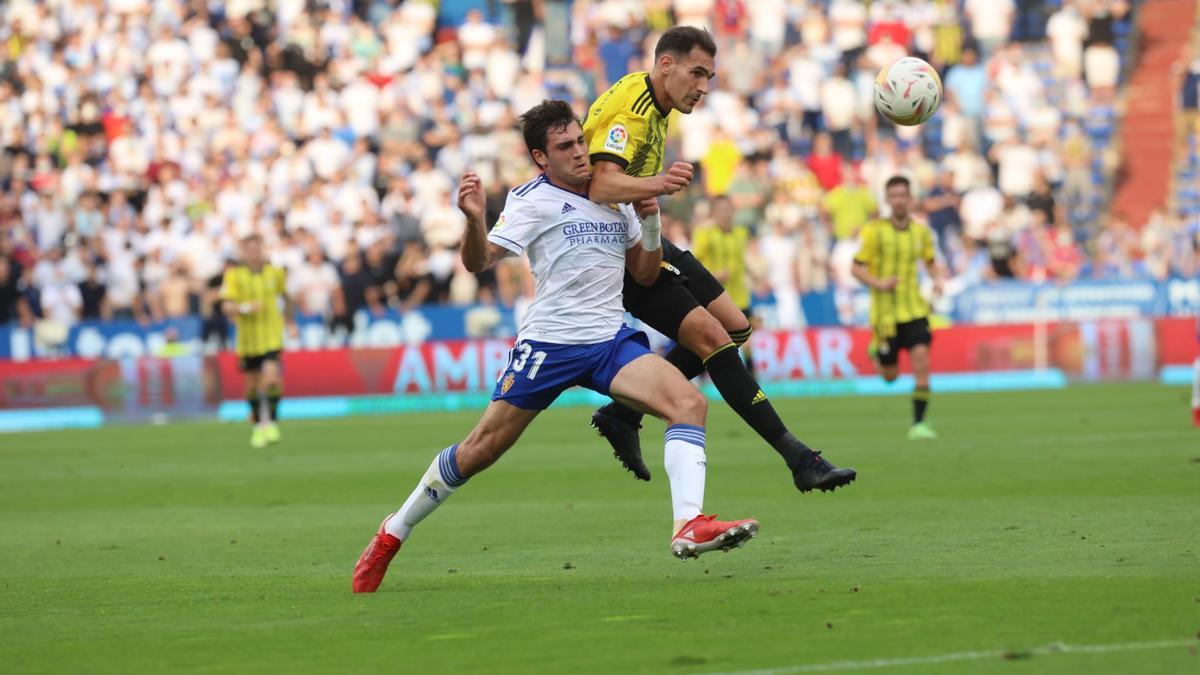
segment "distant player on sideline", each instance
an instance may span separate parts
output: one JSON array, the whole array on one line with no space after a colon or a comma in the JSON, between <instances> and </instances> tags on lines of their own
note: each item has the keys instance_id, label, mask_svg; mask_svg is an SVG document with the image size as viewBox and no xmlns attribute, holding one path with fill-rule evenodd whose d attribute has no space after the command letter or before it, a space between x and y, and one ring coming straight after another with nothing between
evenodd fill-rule
<instances>
[{"instance_id":1,"label":"distant player on sideline","mask_svg":"<svg viewBox=\"0 0 1200 675\"><path fill-rule=\"evenodd\" d=\"M944 271L936 261L934 235L926 224L914 221L911 216L913 200L910 181L904 176L893 176L886 183L886 200L891 209L891 218L870 220L860 231L860 247L854 259L853 276L870 289L871 355L885 380L892 383L899 375L898 359L900 349L909 350L914 376L913 423L907 435L910 440L937 438L937 434L924 421L930 398L930 347L932 339L928 318L929 308L920 291L917 264L923 262L934 281L934 294L941 294Z\"/></svg>"},{"instance_id":2,"label":"distant player on sideline","mask_svg":"<svg viewBox=\"0 0 1200 675\"><path fill-rule=\"evenodd\" d=\"M663 272L655 284L647 288L626 276L623 301L626 311L679 344L665 358L690 380L706 370L727 404L784 458L800 491L831 490L855 480L855 470L836 468L789 432L740 358L738 348L750 338L750 322L723 287L693 255L663 240ZM694 172L690 164L677 161L661 176L669 113L673 109L688 115L708 91L709 81L715 74L716 45L709 32L686 25L667 29L656 44L653 70L628 74L603 93L591 107L583 126L594 171L588 195L600 203L634 203L676 193L689 183ZM640 479L649 480L651 475L643 462L638 435L642 414L615 401L594 413L591 424L610 442L618 459ZM644 231L658 233L661 226L656 212L643 222Z\"/></svg>"},{"instance_id":3,"label":"distant player on sideline","mask_svg":"<svg viewBox=\"0 0 1200 675\"><path fill-rule=\"evenodd\" d=\"M1192 398L1193 422L1194 426L1200 428L1200 354L1193 361L1193 387ZM1197 320L1197 336L1198 344L1200 344L1200 319Z\"/></svg>"},{"instance_id":4,"label":"distant player on sideline","mask_svg":"<svg viewBox=\"0 0 1200 675\"><path fill-rule=\"evenodd\" d=\"M566 389L578 385L625 400L666 420L665 462L673 503L672 553L683 560L712 550L738 548L755 535L759 526L754 519L722 522L701 514L706 474L705 439L706 400L677 370L650 352L646 336L623 325L622 286L626 267L637 283L652 283L660 273L661 251L657 232L644 233L633 207L600 204L587 199L590 168L583 132L568 103L547 100L521 116L522 133L533 160L544 173L508 194L504 211L490 234L486 230L484 189L478 175L465 173L458 194L458 206L469 219L461 253L465 268L478 274L505 256L527 254L536 282L535 298L525 314L510 359L478 424L464 439L440 452L399 510L385 519L355 566L352 588L356 592L374 592L393 557L415 527L472 477L497 461L517 440L532 420ZM645 214L658 208L652 200L639 204Z\"/></svg>"},{"instance_id":5,"label":"distant player on sideline","mask_svg":"<svg viewBox=\"0 0 1200 675\"><path fill-rule=\"evenodd\" d=\"M258 449L281 439L277 421L279 404L282 398L282 386L279 366L286 322L289 331L295 332L292 307L286 292L286 271L265 262L260 235L251 234L241 241L242 264L229 269L225 274L220 294L223 312L234 321L236 328L236 352L239 358L239 367L246 377L246 400L250 407L252 427L251 446ZM266 420L263 419L262 401L266 399Z\"/></svg>"}]
</instances>

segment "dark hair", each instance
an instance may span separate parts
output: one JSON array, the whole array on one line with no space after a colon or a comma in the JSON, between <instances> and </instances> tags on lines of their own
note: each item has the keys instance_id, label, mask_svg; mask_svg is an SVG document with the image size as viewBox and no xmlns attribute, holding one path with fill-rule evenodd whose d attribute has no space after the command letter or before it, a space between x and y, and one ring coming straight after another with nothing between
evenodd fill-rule
<instances>
[{"instance_id":1,"label":"dark hair","mask_svg":"<svg viewBox=\"0 0 1200 675\"><path fill-rule=\"evenodd\" d=\"M689 26L675 26L664 32L657 42L654 53L655 61L665 53L678 55L688 55L694 48L698 47L712 57L716 57L717 47L711 35L707 30Z\"/></svg>"},{"instance_id":2,"label":"dark hair","mask_svg":"<svg viewBox=\"0 0 1200 675\"><path fill-rule=\"evenodd\" d=\"M887 180L885 184L885 192L894 186L899 185L903 185L909 192L911 195L911 183L909 179L902 175L894 175Z\"/></svg>"},{"instance_id":3,"label":"dark hair","mask_svg":"<svg viewBox=\"0 0 1200 675\"><path fill-rule=\"evenodd\" d=\"M526 146L531 158L535 149L546 153L548 132L564 129L572 123L579 121L570 105L566 101L547 99L520 115L519 121Z\"/></svg>"}]
</instances>

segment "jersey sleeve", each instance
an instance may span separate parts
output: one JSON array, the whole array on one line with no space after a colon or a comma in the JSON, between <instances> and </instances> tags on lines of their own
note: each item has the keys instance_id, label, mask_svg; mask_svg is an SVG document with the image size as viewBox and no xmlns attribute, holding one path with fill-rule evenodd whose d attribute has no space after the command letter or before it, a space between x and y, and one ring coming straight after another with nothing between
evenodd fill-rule
<instances>
[{"instance_id":1,"label":"jersey sleeve","mask_svg":"<svg viewBox=\"0 0 1200 675\"><path fill-rule=\"evenodd\" d=\"M488 235L487 240L518 255L524 253L525 249L539 234L539 220L536 205L531 201L510 192L507 198L504 210Z\"/></svg>"},{"instance_id":2,"label":"jersey sleeve","mask_svg":"<svg viewBox=\"0 0 1200 675\"><path fill-rule=\"evenodd\" d=\"M237 282L237 268L231 268L224 273L222 283L220 290L220 299L236 302L241 302L240 286Z\"/></svg>"},{"instance_id":3,"label":"jersey sleeve","mask_svg":"<svg viewBox=\"0 0 1200 675\"><path fill-rule=\"evenodd\" d=\"M872 225L868 224L862 228L859 238L859 247L854 258L854 262L866 265L872 265L875 261L875 255L878 243L876 229Z\"/></svg>"},{"instance_id":4,"label":"jersey sleeve","mask_svg":"<svg viewBox=\"0 0 1200 675\"><path fill-rule=\"evenodd\" d=\"M624 203L620 208L628 223L628 227L626 237L626 248L629 249L634 247L642 238L642 228L641 221L637 214L635 209L630 205Z\"/></svg>"},{"instance_id":5,"label":"jersey sleeve","mask_svg":"<svg viewBox=\"0 0 1200 675\"><path fill-rule=\"evenodd\" d=\"M920 258L928 264L934 264L936 253L934 242L934 234L931 228L923 224L921 227L922 236L922 240L919 252Z\"/></svg>"},{"instance_id":6,"label":"jersey sleeve","mask_svg":"<svg viewBox=\"0 0 1200 675\"><path fill-rule=\"evenodd\" d=\"M612 161L624 170L633 159L637 149L647 142L648 125L644 117L637 115L632 110L621 110L611 115L605 115L603 111L590 139L589 146L589 155L592 162L601 161ZM611 101L609 105L623 105L625 101Z\"/></svg>"},{"instance_id":7,"label":"jersey sleeve","mask_svg":"<svg viewBox=\"0 0 1200 675\"><path fill-rule=\"evenodd\" d=\"M279 291L279 295L286 297L288 294L288 277L286 268L282 267L276 267L274 270L277 281L277 287ZM334 273L336 278L336 270Z\"/></svg>"}]
</instances>

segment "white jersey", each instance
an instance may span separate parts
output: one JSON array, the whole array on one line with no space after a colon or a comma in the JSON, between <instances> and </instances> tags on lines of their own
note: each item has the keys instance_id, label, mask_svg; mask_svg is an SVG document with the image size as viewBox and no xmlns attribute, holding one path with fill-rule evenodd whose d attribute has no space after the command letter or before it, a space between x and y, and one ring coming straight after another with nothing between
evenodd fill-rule
<instances>
[{"instance_id":1,"label":"white jersey","mask_svg":"<svg viewBox=\"0 0 1200 675\"><path fill-rule=\"evenodd\" d=\"M529 258L536 284L535 297L524 315L519 331L519 338L561 344L593 344L610 340L621 327L624 314L622 299L626 251L641 239L641 222L630 205L609 206L593 202L584 195L556 186L542 174L536 179L514 189L508 194L504 211L488 236L488 241Z\"/></svg>"}]
</instances>

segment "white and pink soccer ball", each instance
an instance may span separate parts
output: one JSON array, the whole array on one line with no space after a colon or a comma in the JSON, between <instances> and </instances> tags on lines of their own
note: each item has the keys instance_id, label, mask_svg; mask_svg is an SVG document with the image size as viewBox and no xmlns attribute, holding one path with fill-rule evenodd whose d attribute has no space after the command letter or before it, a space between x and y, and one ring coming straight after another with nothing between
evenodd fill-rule
<instances>
[{"instance_id":1,"label":"white and pink soccer ball","mask_svg":"<svg viewBox=\"0 0 1200 675\"><path fill-rule=\"evenodd\" d=\"M883 115L899 125L910 126L921 124L930 118L940 106L943 90L938 72L928 63L916 57L904 57L883 68L876 77L874 87L876 108Z\"/></svg>"}]
</instances>

